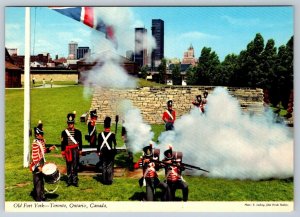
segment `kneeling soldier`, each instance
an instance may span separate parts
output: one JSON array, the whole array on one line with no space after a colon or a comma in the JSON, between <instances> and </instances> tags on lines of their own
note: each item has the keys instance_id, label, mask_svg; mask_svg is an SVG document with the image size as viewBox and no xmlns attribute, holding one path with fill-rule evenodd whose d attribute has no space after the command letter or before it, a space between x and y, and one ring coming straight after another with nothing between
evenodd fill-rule
<instances>
[{"instance_id":1,"label":"kneeling soldier","mask_svg":"<svg viewBox=\"0 0 300 217\"><path fill-rule=\"evenodd\" d=\"M162 201L166 201L167 192L167 184L159 181L157 172L159 169L159 164L155 162L159 158L155 156L154 155L152 145L151 143L150 145L143 148L143 155L141 158L141 166L143 169L143 176L139 181L140 186L146 186L146 197L147 201L153 201L154 199L155 192L156 188L160 188L162 191L162 195L161 199Z\"/></svg>"},{"instance_id":2,"label":"kneeling soldier","mask_svg":"<svg viewBox=\"0 0 300 217\"><path fill-rule=\"evenodd\" d=\"M182 189L183 198L183 202L188 200L188 186L186 182L184 180L181 174L181 173L184 169L184 168L181 164L181 159L179 158L175 158L172 151L172 146L170 146L169 149L164 152L164 154L165 158L161 161L164 163L165 167L165 172L167 184L169 189L169 193L168 198L171 202L175 200L175 195L176 189Z\"/></svg>"}]
</instances>

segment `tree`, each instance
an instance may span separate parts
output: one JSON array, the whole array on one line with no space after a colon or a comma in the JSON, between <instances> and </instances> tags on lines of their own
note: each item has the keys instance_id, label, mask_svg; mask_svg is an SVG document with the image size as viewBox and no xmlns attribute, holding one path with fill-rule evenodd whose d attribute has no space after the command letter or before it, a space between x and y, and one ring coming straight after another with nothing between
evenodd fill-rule
<instances>
[{"instance_id":1,"label":"tree","mask_svg":"<svg viewBox=\"0 0 300 217\"><path fill-rule=\"evenodd\" d=\"M158 82L164 84L166 81L166 60L164 57L161 61L160 65L158 66L159 78Z\"/></svg>"},{"instance_id":2,"label":"tree","mask_svg":"<svg viewBox=\"0 0 300 217\"><path fill-rule=\"evenodd\" d=\"M181 85L181 79L180 68L180 64L175 64L173 69L172 72L172 77L173 85Z\"/></svg>"},{"instance_id":3,"label":"tree","mask_svg":"<svg viewBox=\"0 0 300 217\"><path fill-rule=\"evenodd\" d=\"M145 66L142 66L140 70L141 72L141 76L143 79L147 79L146 78L148 74L149 68L147 65L143 65Z\"/></svg>"},{"instance_id":4,"label":"tree","mask_svg":"<svg viewBox=\"0 0 300 217\"><path fill-rule=\"evenodd\" d=\"M235 82L240 86L244 86L255 87L259 81L260 79L260 75L262 74L261 67L261 54L264 48L264 40L260 33L257 33L253 41L252 41L247 45L247 49L242 51L241 52L239 56L237 71L235 77L236 81Z\"/></svg>"},{"instance_id":5,"label":"tree","mask_svg":"<svg viewBox=\"0 0 300 217\"><path fill-rule=\"evenodd\" d=\"M280 46L278 50L277 59L275 67L275 77L272 83L271 92L271 102L275 105L276 105L281 101L283 107L286 108L288 107L289 98L290 94L293 89L293 38L292 36L285 46L284 45Z\"/></svg>"},{"instance_id":6,"label":"tree","mask_svg":"<svg viewBox=\"0 0 300 217\"><path fill-rule=\"evenodd\" d=\"M219 73L217 79L216 77L216 82L220 84L218 85L222 85L227 86L225 85L234 86L234 78L233 76L236 74L238 61L238 56L234 54L230 54L228 55L227 55L222 63L221 62Z\"/></svg>"},{"instance_id":7,"label":"tree","mask_svg":"<svg viewBox=\"0 0 300 217\"><path fill-rule=\"evenodd\" d=\"M261 71L261 75L259 76L260 80L257 84L257 86L262 88L265 89L270 89L272 80L274 80L275 76L275 72L274 68L276 63L277 53L277 48L275 47L275 43L273 39L269 39L267 42L263 52L262 51L261 58L261 68L260 66Z\"/></svg>"},{"instance_id":8,"label":"tree","mask_svg":"<svg viewBox=\"0 0 300 217\"><path fill-rule=\"evenodd\" d=\"M213 80L212 78L214 75L220 63L218 56L216 53L211 51L211 48L204 47L201 52L201 55L200 55L197 67L197 84L207 85L211 85Z\"/></svg>"},{"instance_id":9,"label":"tree","mask_svg":"<svg viewBox=\"0 0 300 217\"><path fill-rule=\"evenodd\" d=\"M189 67L187 70L186 77L186 81L188 85L196 85L197 83L197 77L196 75L197 71L197 67Z\"/></svg>"}]
</instances>

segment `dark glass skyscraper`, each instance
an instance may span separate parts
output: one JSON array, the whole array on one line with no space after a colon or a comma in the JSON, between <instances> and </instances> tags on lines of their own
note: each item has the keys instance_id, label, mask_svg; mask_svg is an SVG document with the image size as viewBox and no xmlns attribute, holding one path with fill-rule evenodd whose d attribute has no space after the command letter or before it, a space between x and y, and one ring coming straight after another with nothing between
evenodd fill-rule
<instances>
[{"instance_id":1,"label":"dark glass skyscraper","mask_svg":"<svg viewBox=\"0 0 300 217\"><path fill-rule=\"evenodd\" d=\"M78 47L77 50L77 59L79 59L83 58L86 54L89 55L90 54L90 50L89 47Z\"/></svg>"},{"instance_id":2,"label":"dark glass skyscraper","mask_svg":"<svg viewBox=\"0 0 300 217\"><path fill-rule=\"evenodd\" d=\"M147 33L147 29L143 28L135 28L135 47L134 60L138 65L138 66L142 67L142 66L147 64L147 51L146 47L147 47L145 39Z\"/></svg>"},{"instance_id":3,"label":"dark glass skyscraper","mask_svg":"<svg viewBox=\"0 0 300 217\"><path fill-rule=\"evenodd\" d=\"M160 63L162 58L164 58L164 21L160 19L152 19L152 36L155 38L156 42L156 49L153 49L151 56L151 66L152 68L156 68Z\"/></svg>"}]
</instances>

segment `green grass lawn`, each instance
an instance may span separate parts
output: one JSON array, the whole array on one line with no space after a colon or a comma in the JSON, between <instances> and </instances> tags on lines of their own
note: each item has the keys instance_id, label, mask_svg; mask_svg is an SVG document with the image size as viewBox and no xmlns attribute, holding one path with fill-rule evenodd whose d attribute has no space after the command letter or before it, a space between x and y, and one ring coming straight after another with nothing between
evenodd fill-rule
<instances>
[{"instance_id":1,"label":"green grass lawn","mask_svg":"<svg viewBox=\"0 0 300 217\"><path fill-rule=\"evenodd\" d=\"M241 180L232 180L211 178L200 176L185 176L185 179L189 185L189 201L293 201L294 196L293 192L294 186L293 180L265 180L261 181ZM14 89L6 89L5 98L5 201L32 201L30 194L33 187L32 180L32 175L28 168L23 168L23 90ZM80 115L90 109L91 97L87 98L83 98L83 87L79 85L59 88L46 88L32 89L31 94L31 128L37 125L38 120L42 120L44 124L45 136L48 144L60 144L60 136L61 132L66 126L66 116L68 112L77 111L76 127L81 130L83 135L87 133L87 127L85 123L79 122ZM56 194L48 195L52 201L139 201L145 189L139 187L137 178L121 177L115 177L113 186L105 186L100 183L98 175L80 175L80 184L79 188L72 187L66 188L64 173ZM54 162L58 165L62 166L66 165L60 155L60 151L53 151L46 156L48 162ZM152 129L155 134L154 142L160 133L164 129L163 125L152 125ZM118 126L117 142L121 147L122 143L120 134L122 126ZM178 200L182 197L181 191L177 191L176 194ZM100 124L96 129L100 131L104 128ZM141 153L136 153L134 157L136 161ZM47 185L48 188L52 188L52 185ZM117 158L122 158L122 153ZM85 140L83 144L88 144ZM162 174L159 178L163 179Z\"/></svg>"}]
</instances>

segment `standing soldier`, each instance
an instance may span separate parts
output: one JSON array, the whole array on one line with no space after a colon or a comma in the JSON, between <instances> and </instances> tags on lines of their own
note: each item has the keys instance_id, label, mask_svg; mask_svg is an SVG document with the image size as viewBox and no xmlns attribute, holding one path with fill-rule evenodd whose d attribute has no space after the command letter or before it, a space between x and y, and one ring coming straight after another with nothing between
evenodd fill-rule
<instances>
[{"instance_id":1,"label":"standing soldier","mask_svg":"<svg viewBox=\"0 0 300 217\"><path fill-rule=\"evenodd\" d=\"M98 134L98 141L97 152L100 157L100 161L102 164L102 183L107 185L111 185L113 181L113 175L114 159L116 151L116 141L115 134L110 131L111 123L111 119L110 117L106 117L104 121L104 131ZM114 147L111 146L114 144Z\"/></svg>"},{"instance_id":2,"label":"standing soldier","mask_svg":"<svg viewBox=\"0 0 300 217\"><path fill-rule=\"evenodd\" d=\"M197 95L195 99L195 100L191 103L198 108L199 108L200 112L204 112L203 102L202 97L201 95Z\"/></svg>"},{"instance_id":3,"label":"standing soldier","mask_svg":"<svg viewBox=\"0 0 300 217\"><path fill-rule=\"evenodd\" d=\"M35 200L36 201L45 201L44 188L44 179L42 171L42 168L45 162L45 158L44 154L47 153L56 148L55 146L51 146L50 148L46 148L45 145L44 134L43 129L43 125L41 121L40 120L38 126L34 128L34 132L35 138L33 141L32 146L32 161L30 165L30 170L32 171L33 177L33 182L34 188L32 193Z\"/></svg>"},{"instance_id":4,"label":"standing soldier","mask_svg":"<svg viewBox=\"0 0 300 217\"><path fill-rule=\"evenodd\" d=\"M81 155L82 147L82 135L80 130L76 129L75 129L74 125L75 121L75 114L70 112L67 116L67 120L68 128L62 131L61 136L61 153L63 157L64 157L66 161L67 171L67 186L73 185L77 187L78 187L78 181L79 181L78 177L79 155Z\"/></svg>"},{"instance_id":5,"label":"standing soldier","mask_svg":"<svg viewBox=\"0 0 300 217\"><path fill-rule=\"evenodd\" d=\"M176 119L176 114L175 110L172 109L173 103L172 99L171 101L170 99L167 103L167 110L165 110L164 114L163 112L162 120L164 121L165 125L165 127L166 131L171 130L175 129L174 128L174 122Z\"/></svg>"},{"instance_id":6,"label":"standing soldier","mask_svg":"<svg viewBox=\"0 0 300 217\"><path fill-rule=\"evenodd\" d=\"M96 126L97 116L98 118L96 110L92 110L91 112L90 110L90 121L88 123L88 130L89 136L88 136L91 149L92 148L96 147L97 137L97 133Z\"/></svg>"},{"instance_id":7,"label":"standing soldier","mask_svg":"<svg viewBox=\"0 0 300 217\"><path fill-rule=\"evenodd\" d=\"M203 112L204 114L206 103L207 105L207 101L208 91L205 90L204 93L204 99L202 101Z\"/></svg>"},{"instance_id":8,"label":"standing soldier","mask_svg":"<svg viewBox=\"0 0 300 217\"><path fill-rule=\"evenodd\" d=\"M125 127L124 126L124 119L122 122L122 125L123 123L121 135L127 150L128 156L127 160L126 161L129 171L133 171L134 169L133 157L133 153L132 149L129 145L127 134L127 131Z\"/></svg>"},{"instance_id":9,"label":"standing soldier","mask_svg":"<svg viewBox=\"0 0 300 217\"><path fill-rule=\"evenodd\" d=\"M188 200L188 186L187 184L181 175L181 173L184 169L184 168L181 164L181 160L180 158L176 158L172 151L172 146L169 146L169 149L164 152L164 154L165 158L161 161L164 163L165 167L165 171L166 179L169 191L168 199L171 201L175 201L175 195L176 189L182 189L183 198L183 202Z\"/></svg>"},{"instance_id":10,"label":"standing soldier","mask_svg":"<svg viewBox=\"0 0 300 217\"><path fill-rule=\"evenodd\" d=\"M35 85L35 81L36 81L35 77L32 78L33 88Z\"/></svg>"}]
</instances>

